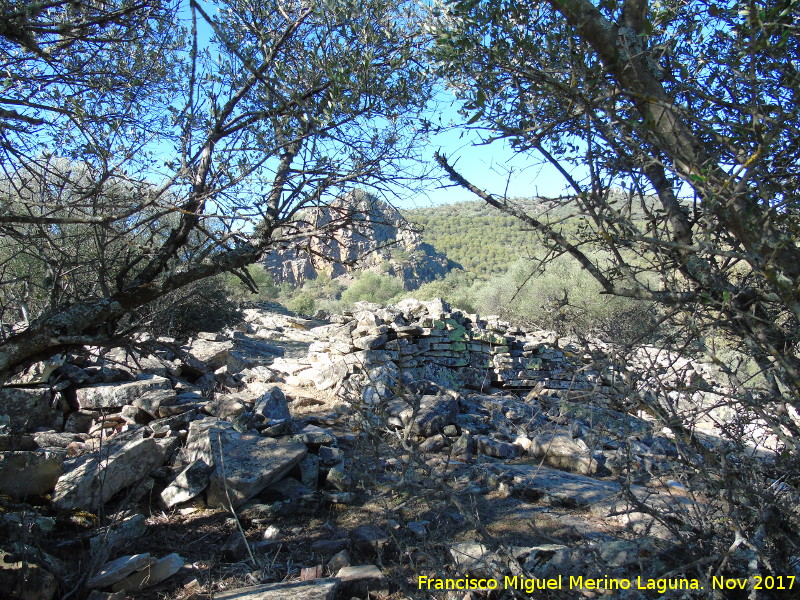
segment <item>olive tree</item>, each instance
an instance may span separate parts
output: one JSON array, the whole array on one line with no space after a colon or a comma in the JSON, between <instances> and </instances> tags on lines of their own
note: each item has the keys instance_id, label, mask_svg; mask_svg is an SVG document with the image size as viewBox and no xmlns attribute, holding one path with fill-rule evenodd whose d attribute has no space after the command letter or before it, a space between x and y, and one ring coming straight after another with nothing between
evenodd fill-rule
<instances>
[{"instance_id":1,"label":"olive tree","mask_svg":"<svg viewBox=\"0 0 800 600\"><path fill-rule=\"evenodd\" d=\"M1 2L0 50L3 78L0 84L0 281L4 337L0 352L0 381L29 363L71 347L119 343L140 324L154 302L199 280L227 271L254 285L245 267L303 227L292 227L306 208L322 205L354 185L388 188L404 177L418 140L413 118L428 96L428 83L423 76L412 6L393 7L374 0L232 0L206 3L151 0L77 3L57 0L49 3Z\"/></svg>"},{"instance_id":2,"label":"olive tree","mask_svg":"<svg viewBox=\"0 0 800 600\"><path fill-rule=\"evenodd\" d=\"M526 222L556 254L569 254L601 285L602 293L656 302L687 346L721 338L757 363L758 376L746 377L727 362L717 361L730 392L725 402L735 416L721 425L738 451L733 459L708 452L692 433L691 423L658 402L647 407L704 458L697 467L713 474L725 489L719 496L733 524L731 535L712 536L706 541L750 549L761 567L780 569L797 550L796 513L790 506L800 487L797 440L800 433L800 357L798 353L800 306L800 204L797 169L800 159L798 2L751 1L543 0L507 1L456 0L435 7L430 22L438 69L465 104L466 126L483 132L486 143L503 138L535 165L548 165L562 177L568 192L555 203L581 222L578 235L564 236L560 223L470 182L447 155L436 158L453 183L471 190L489 204ZM754 468L741 434L744 423L761 425L777 439L778 454ZM783 496L770 484L780 477Z\"/></svg>"}]
</instances>

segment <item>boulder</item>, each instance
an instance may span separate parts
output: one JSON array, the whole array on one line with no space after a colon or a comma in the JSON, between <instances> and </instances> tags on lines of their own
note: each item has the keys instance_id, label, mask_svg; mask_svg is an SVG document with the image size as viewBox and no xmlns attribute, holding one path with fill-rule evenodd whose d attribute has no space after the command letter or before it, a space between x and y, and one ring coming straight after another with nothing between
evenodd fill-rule
<instances>
[{"instance_id":1,"label":"boulder","mask_svg":"<svg viewBox=\"0 0 800 600\"><path fill-rule=\"evenodd\" d=\"M358 566L345 566L338 570L336 577L340 579L343 593L347 595L362 597L366 597L369 590L373 590L385 583L386 579L381 570L375 565L360 565Z\"/></svg>"},{"instance_id":2,"label":"boulder","mask_svg":"<svg viewBox=\"0 0 800 600\"><path fill-rule=\"evenodd\" d=\"M205 419L201 421L195 421L190 425L186 451L190 461L200 460L213 467L208 494L208 506L229 507L228 496L233 508L238 507L273 483L284 477L308 453L305 445L279 439L268 438L236 432L230 423L216 419Z\"/></svg>"},{"instance_id":3,"label":"boulder","mask_svg":"<svg viewBox=\"0 0 800 600\"><path fill-rule=\"evenodd\" d=\"M214 370L226 365L227 362L233 348L233 341L213 341L202 339L195 339L188 347L187 354L195 360L205 364L209 369Z\"/></svg>"},{"instance_id":4,"label":"boulder","mask_svg":"<svg viewBox=\"0 0 800 600\"><path fill-rule=\"evenodd\" d=\"M24 385L43 384L47 383L50 376L55 370L63 366L65 362L65 355L56 355L46 360L34 363L23 372L8 379L5 385Z\"/></svg>"},{"instance_id":5,"label":"boulder","mask_svg":"<svg viewBox=\"0 0 800 600\"><path fill-rule=\"evenodd\" d=\"M551 504L580 508L597 506L606 507L621 491L620 485L615 482L597 480L583 475L565 472L537 465L503 465L499 470L503 476L512 479L515 490L527 498L543 499Z\"/></svg>"},{"instance_id":6,"label":"boulder","mask_svg":"<svg viewBox=\"0 0 800 600\"><path fill-rule=\"evenodd\" d=\"M6 387L0 388L0 415L7 415L10 428L12 432L22 432L32 430L38 427L51 427L59 423L63 418L63 413L53 409L51 405L53 394L49 386L22 388Z\"/></svg>"},{"instance_id":7,"label":"boulder","mask_svg":"<svg viewBox=\"0 0 800 600\"><path fill-rule=\"evenodd\" d=\"M77 508L93 511L97 510L119 491L137 482L163 463L165 451L154 438L141 438L139 434L129 441L109 444L97 452L87 454L65 463L66 472L58 479L53 496L54 505L63 510Z\"/></svg>"},{"instance_id":8,"label":"boulder","mask_svg":"<svg viewBox=\"0 0 800 600\"><path fill-rule=\"evenodd\" d=\"M532 439L529 453L536 458L543 458L546 463L556 467L567 469L582 474L587 475L595 473L598 468L598 462L593 459L590 451L586 444L580 439L574 439L567 433L560 433L544 434L536 436Z\"/></svg>"},{"instance_id":9,"label":"boulder","mask_svg":"<svg viewBox=\"0 0 800 600\"><path fill-rule=\"evenodd\" d=\"M164 377L153 375L149 375L137 380L123 383L97 384L76 390L77 401L80 408L120 408L129 404L135 404L135 400L154 390L171 391L170 381ZM138 406L144 410L148 410L143 406Z\"/></svg>"},{"instance_id":10,"label":"boulder","mask_svg":"<svg viewBox=\"0 0 800 600\"><path fill-rule=\"evenodd\" d=\"M453 396L446 395L424 395L419 398L419 404L416 416L414 416L414 407L410 405L408 401L401 399L390 402L387 411L394 420L389 423L406 427L413 417L412 432L428 437L440 432L447 425L454 424L459 408L458 402Z\"/></svg>"},{"instance_id":11,"label":"boulder","mask_svg":"<svg viewBox=\"0 0 800 600\"><path fill-rule=\"evenodd\" d=\"M390 542L390 536L382 529L376 525L368 524L357 527L351 534L351 539L354 548L366 556L373 556L381 552Z\"/></svg>"},{"instance_id":12,"label":"boulder","mask_svg":"<svg viewBox=\"0 0 800 600\"><path fill-rule=\"evenodd\" d=\"M278 386L272 385L267 388L255 402L253 412L262 416L269 420L287 420L291 418L286 397Z\"/></svg>"},{"instance_id":13,"label":"boulder","mask_svg":"<svg viewBox=\"0 0 800 600\"><path fill-rule=\"evenodd\" d=\"M42 450L32 451L0 452L0 492L19 498L47 493L53 490L63 471L62 466L63 457L60 453Z\"/></svg>"}]
</instances>

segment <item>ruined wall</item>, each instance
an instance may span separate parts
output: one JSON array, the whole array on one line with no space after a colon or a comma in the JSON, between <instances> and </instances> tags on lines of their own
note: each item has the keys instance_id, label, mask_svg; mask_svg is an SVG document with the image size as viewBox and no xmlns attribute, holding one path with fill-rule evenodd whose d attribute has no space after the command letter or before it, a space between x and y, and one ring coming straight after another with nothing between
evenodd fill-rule
<instances>
[{"instance_id":1,"label":"ruined wall","mask_svg":"<svg viewBox=\"0 0 800 600\"><path fill-rule=\"evenodd\" d=\"M319 389L342 388L344 397L359 388L364 400L371 403L376 397L391 397L393 386L418 380L430 380L446 387L465 387L474 389L499 388L537 391L539 395L580 394L608 394L612 389L603 383L599 372L583 364L577 349L570 346L562 349L555 346L545 333L528 334L519 328L492 317L484 318L451 310L442 300L425 302L409 299L387 308L362 303L357 310L333 318L337 322L311 330L317 340L311 346L308 358L310 367L293 375L293 382L300 384L310 381Z\"/></svg>"}]
</instances>

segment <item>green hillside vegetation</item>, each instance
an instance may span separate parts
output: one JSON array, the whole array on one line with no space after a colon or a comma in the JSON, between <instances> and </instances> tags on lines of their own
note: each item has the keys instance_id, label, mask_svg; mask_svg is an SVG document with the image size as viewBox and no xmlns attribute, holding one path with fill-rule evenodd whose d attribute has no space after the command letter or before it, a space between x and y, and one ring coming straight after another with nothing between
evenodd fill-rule
<instances>
[{"instance_id":1,"label":"green hillside vegetation","mask_svg":"<svg viewBox=\"0 0 800 600\"><path fill-rule=\"evenodd\" d=\"M463 202L454 204L404 211L404 217L422 230L423 240L452 260L462 265L463 269L475 277L484 279L505 273L513 262L522 256L533 254L536 242L530 232L525 231L521 223L513 217L501 214L480 202Z\"/></svg>"},{"instance_id":2,"label":"green hillside vegetation","mask_svg":"<svg viewBox=\"0 0 800 600\"><path fill-rule=\"evenodd\" d=\"M259 295L251 295L240 286L234 294L237 300L276 300L293 312L310 315L319 310L333 313L352 308L355 302L362 301L390 304L408 296L424 300L442 298L462 311L484 315L496 315L531 329L548 329L563 333L598 334L606 338L622 342L630 342L647 335L658 314L650 303L600 295L600 286L569 257L562 256L552 260L537 236L514 217L501 214L480 202L463 202L454 204L405 211L403 216L421 230L423 241L464 267L449 272L444 278L424 284L417 289L405 290L400 280L385 273L361 272L352 277L335 279L322 275L295 288L287 284L276 286L262 266L251 267L250 273L259 286ZM577 220L566 215L554 201L517 199L528 210L562 222L561 231L577 241L582 233ZM232 278L228 284L237 289ZM403 257L413 261L414 256Z\"/></svg>"}]
</instances>

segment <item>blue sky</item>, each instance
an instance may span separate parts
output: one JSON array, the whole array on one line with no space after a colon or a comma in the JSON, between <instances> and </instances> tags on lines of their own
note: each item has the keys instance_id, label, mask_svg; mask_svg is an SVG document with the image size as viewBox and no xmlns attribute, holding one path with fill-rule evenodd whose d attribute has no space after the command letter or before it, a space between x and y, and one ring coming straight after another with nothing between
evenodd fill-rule
<instances>
[{"instance_id":1,"label":"blue sky","mask_svg":"<svg viewBox=\"0 0 800 600\"><path fill-rule=\"evenodd\" d=\"M566 192L564 179L550 166L541 167L532 157L516 153L504 141L496 141L490 144L481 143L480 131L457 126L465 120L458 114L457 105L445 106L444 110L431 111L428 117L432 122L446 125L452 122L456 126L438 134L431 136L428 154L432 164L434 151L438 150L447 157L460 173L478 187L493 194L511 197L558 196ZM412 195L400 203L405 208L419 207L464 201L479 200L475 195L459 187L448 186L449 181L443 179L440 183L430 182L424 193Z\"/></svg>"},{"instance_id":2,"label":"blue sky","mask_svg":"<svg viewBox=\"0 0 800 600\"><path fill-rule=\"evenodd\" d=\"M500 195L506 194L510 197L556 196L565 193L565 184L560 175L550 167L531 166L534 162L531 158L514 153L505 142L500 141L482 145L479 131L458 127L465 119L458 114L458 107L449 91L442 90L425 116L431 123L445 125L446 131L432 135L423 153L423 159L430 165L434 164L433 154L437 149L448 158L457 170L477 186L493 194ZM396 195L388 199L399 208L413 208L465 201L479 200L475 195L459 187L453 187L448 180L425 181L413 191L400 188L393 190ZM209 42L211 32L207 24L198 17L198 33L201 46ZM191 24L188 2L182 6L181 14L187 27ZM214 2L201 2L205 10L211 14L215 13Z\"/></svg>"}]
</instances>

